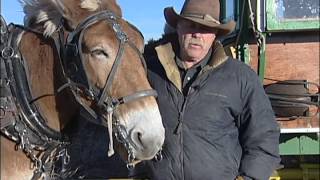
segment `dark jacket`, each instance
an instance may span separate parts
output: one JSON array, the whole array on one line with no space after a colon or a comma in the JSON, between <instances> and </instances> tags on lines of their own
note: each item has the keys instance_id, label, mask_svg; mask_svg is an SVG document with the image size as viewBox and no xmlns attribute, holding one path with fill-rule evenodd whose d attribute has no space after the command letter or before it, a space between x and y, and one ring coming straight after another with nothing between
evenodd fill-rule
<instances>
[{"instance_id":1,"label":"dark jacket","mask_svg":"<svg viewBox=\"0 0 320 180\"><path fill-rule=\"evenodd\" d=\"M227 57L221 44L217 42L213 48L212 55L208 65L204 67L192 84L186 96L182 95L181 80L177 66L174 60L174 50L176 46L170 43L161 43L155 49L154 53L146 54L149 80L152 86L158 93L158 102L166 133L165 142L163 148L164 159L159 162L149 161L150 178L165 180L233 180L239 174L259 180L267 180L280 161L278 152L279 138L279 128L276 122L270 103L256 74L250 67L239 61Z\"/></svg>"}]
</instances>

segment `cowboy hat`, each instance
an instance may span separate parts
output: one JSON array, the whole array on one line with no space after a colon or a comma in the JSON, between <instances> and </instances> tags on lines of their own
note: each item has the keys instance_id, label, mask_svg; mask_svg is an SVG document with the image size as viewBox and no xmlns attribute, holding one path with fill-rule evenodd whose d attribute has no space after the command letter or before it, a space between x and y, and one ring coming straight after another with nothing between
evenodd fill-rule
<instances>
[{"instance_id":1,"label":"cowboy hat","mask_svg":"<svg viewBox=\"0 0 320 180\"><path fill-rule=\"evenodd\" d=\"M224 24L220 23L219 19L220 15L220 4L219 0L186 0L184 4L180 13L181 14L177 14L173 8L174 7L168 7L164 9L164 15L167 23L174 28L176 28L177 22L182 19L191 21L202 25L210 28L218 30L218 35L226 35L233 31L236 23L233 21L229 21L228 23Z\"/></svg>"}]
</instances>

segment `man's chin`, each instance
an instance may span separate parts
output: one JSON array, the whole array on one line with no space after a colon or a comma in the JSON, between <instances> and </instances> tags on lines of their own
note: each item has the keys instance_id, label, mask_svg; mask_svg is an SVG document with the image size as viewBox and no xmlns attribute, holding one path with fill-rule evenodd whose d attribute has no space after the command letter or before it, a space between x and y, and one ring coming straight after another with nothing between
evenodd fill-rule
<instances>
[{"instance_id":1,"label":"man's chin","mask_svg":"<svg viewBox=\"0 0 320 180\"><path fill-rule=\"evenodd\" d=\"M203 57L202 58L202 54L203 53L199 52L199 50L189 50L188 55L190 58L191 59L197 60L200 59L200 61Z\"/></svg>"}]
</instances>

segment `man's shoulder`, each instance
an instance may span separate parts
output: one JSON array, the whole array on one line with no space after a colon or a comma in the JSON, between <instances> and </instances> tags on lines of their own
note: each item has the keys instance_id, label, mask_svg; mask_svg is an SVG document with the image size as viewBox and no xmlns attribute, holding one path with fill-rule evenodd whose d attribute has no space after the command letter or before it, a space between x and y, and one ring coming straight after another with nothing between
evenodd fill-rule
<instances>
[{"instance_id":1,"label":"man's shoulder","mask_svg":"<svg viewBox=\"0 0 320 180\"><path fill-rule=\"evenodd\" d=\"M247 74L252 75L252 73L256 74L256 72L251 68L253 67L249 67L251 66L239 60L235 59L231 57L230 58L229 56L226 64L228 64L229 68L231 68L234 72L243 73Z\"/></svg>"},{"instance_id":2,"label":"man's shoulder","mask_svg":"<svg viewBox=\"0 0 320 180\"><path fill-rule=\"evenodd\" d=\"M248 65L245 63L239 60L235 59L231 57L228 57L227 61L222 65L220 70L218 71L224 74L221 75L223 76L236 79L238 79L237 80L247 84L247 83L251 84L257 82L259 82L259 80L257 72Z\"/></svg>"}]
</instances>

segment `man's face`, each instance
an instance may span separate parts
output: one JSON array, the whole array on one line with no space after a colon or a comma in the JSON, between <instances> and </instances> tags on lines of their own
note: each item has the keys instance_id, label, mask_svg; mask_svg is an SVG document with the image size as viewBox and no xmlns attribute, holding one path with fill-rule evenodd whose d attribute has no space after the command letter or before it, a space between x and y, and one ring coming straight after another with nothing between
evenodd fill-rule
<instances>
[{"instance_id":1,"label":"man's face","mask_svg":"<svg viewBox=\"0 0 320 180\"><path fill-rule=\"evenodd\" d=\"M216 30L213 30L209 28L193 22L185 20L180 20L177 25L177 31L179 39L180 47L180 53L181 59L187 63L189 62L193 65L194 65L201 61L206 55L211 47L213 42L214 42L216 35Z\"/></svg>"}]
</instances>

